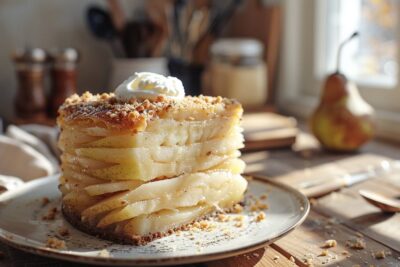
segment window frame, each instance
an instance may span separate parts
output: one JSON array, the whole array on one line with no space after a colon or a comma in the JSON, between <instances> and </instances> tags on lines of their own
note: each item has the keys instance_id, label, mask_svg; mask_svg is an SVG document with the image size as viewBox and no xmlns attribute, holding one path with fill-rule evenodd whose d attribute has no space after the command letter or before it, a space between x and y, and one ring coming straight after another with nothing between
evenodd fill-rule
<instances>
[{"instance_id":1,"label":"window frame","mask_svg":"<svg viewBox=\"0 0 400 267\"><path fill-rule=\"evenodd\" d=\"M320 92L324 82L324 78L319 69L325 68L324 62L327 37L326 33L327 23L326 9L330 0L311 0L303 1L285 0L284 5L284 21L283 42L280 74L278 86L278 105L280 109L291 114L296 115L302 118L308 118L316 107L319 101ZM377 135L386 138L400 140L400 71L397 78L397 85L392 89L377 87L370 84L368 85L355 81L363 98L374 107L377 126ZM397 33L399 44L398 62L400 63L400 18L398 21L399 25Z\"/></svg>"}]
</instances>

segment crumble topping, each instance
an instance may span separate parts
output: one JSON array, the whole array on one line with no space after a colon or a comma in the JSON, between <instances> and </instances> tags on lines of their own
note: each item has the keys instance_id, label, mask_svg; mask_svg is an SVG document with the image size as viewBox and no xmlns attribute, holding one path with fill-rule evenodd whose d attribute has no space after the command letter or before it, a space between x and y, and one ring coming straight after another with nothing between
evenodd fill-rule
<instances>
[{"instance_id":1,"label":"crumble topping","mask_svg":"<svg viewBox=\"0 0 400 267\"><path fill-rule=\"evenodd\" d=\"M75 94L66 99L64 103L59 109L58 124L60 125L64 122L72 121L85 123L85 120L93 125L93 119L107 124L114 127L129 128L139 129L149 120L159 117L171 110L178 112L190 109L198 109L212 113L218 110L222 110L230 106L235 107L241 107L237 101L219 97L202 96L194 97L188 96L179 101L172 99L159 96L153 100L146 99L144 100L135 99L125 102L117 100L114 93L106 93L94 95L88 92L86 92L80 96ZM192 116L191 120L196 119Z\"/></svg>"}]
</instances>

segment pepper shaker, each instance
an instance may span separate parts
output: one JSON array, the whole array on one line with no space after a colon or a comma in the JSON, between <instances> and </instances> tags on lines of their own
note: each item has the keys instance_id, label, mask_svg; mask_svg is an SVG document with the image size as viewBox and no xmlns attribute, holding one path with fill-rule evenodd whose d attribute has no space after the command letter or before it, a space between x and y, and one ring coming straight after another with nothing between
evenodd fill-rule
<instances>
[{"instance_id":1,"label":"pepper shaker","mask_svg":"<svg viewBox=\"0 0 400 267\"><path fill-rule=\"evenodd\" d=\"M77 92L77 84L76 80L77 76L76 66L79 59L79 54L77 50L73 48L68 48L61 50L56 50L51 53L52 64L51 75L51 87L49 101L49 115L54 118L57 114L57 111L60 105L62 105L65 99L73 94Z\"/></svg>"},{"instance_id":2,"label":"pepper shaker","mask_svg":"<svg viewBox=\"0 0 400 267\"><path fill-rule=\"evenodd\" d=\"M48 55L43 49L37 48L31 49L21 49L15 50L12 56L15 64L17 80L18 80L18 86L15 101L15 109L17 117L25 119L32 119L32 120L44 118L46 109L45 87L45 76L44 78L46 64L48 59Z\"/></svg>"}]
</instances>

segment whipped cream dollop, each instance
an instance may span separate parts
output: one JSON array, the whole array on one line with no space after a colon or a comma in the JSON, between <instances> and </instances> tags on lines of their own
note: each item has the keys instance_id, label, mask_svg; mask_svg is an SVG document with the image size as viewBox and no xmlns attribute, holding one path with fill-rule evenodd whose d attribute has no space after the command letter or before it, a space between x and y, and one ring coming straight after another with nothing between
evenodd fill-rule
<instances>
[{"instance_id":1,"label":"whipped cream dollop","mask_svg":"<svg viewBox=\"0 0 400 267\"><path fill-rule=\"evenodd\" d=\"M148 72L135 72L134 75L130 77L121 84L116 88L115 93L117 99L123 101L128 101L133 98L148 99L155 99L160 96L176 99L181 99L185 97L185 93L184 88L182 82L178 79L174 77L169 76L167 77L159 74Z\"/></svg>"}]
</instances>

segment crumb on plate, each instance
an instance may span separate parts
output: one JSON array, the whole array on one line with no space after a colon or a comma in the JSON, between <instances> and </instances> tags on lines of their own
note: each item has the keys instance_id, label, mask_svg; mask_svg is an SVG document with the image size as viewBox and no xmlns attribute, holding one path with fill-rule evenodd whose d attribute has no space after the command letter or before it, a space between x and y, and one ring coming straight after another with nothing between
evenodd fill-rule
<instances>
[{"instance_id":1,"label":"crumb on plate","mask_svg":"<svg viewBox=\"0 0 400 267\"><path fill-rule=\"evenodd\" d=\"M69 235L69 230L65 227L61 227L58 229L58 233L62 236L64 236L64 237Z\"/></svg>"},{"instance_id":2,"label":"crumb on plate","mask_svg":"<svg viewBox=\"0 0 400 267\"><path fill-rule=\"evenodd\" d=\"M235 204L233 207L233 212L236 213L241 213L243 210L243 206L239 204Z\"/></svg>"},{"instance_id":3,"label":"crumb on plate","mask_svg":"<svg viewBox=\"0 0 400 267\"><path fill-rule=\"evenodd\" d=\"M56 249L65 249L66 247L65 241L59 239L54 237L51 237L47 239L46 243L46 247Z\"/></svg>"},{"instance_id":4,"label":"crumb on plate","mask_svg":"<svg viewBox=\"0 0 400 267\"><path fill-rule=\"evenodd\" d=\"M217 214L217 220L220 222L225 222L229 221L229 216L228 216L225 214Z\"/></svg>"},{"instance_id":5,"label":"crumb on plate","mask_svg":"<svg viewBox=\"0 0 400 267\"><path fill-rule=\"evenodd\" d=\"M239 228L242 227L243 227L243 222L241 221L239 221L235 223L234 226Z\"/></svg>"},{"instance_id":6,"label":"crumb on plate","mask_svg":"<svg viewBox=\"0 0 400 267\"><path fill-rule=\"evenodd\" d=\"M48 197L43 197L41 203L42 201L42 207L46 206L49 202L50 204L50 201Z\"/></svg>"},{"instance_id":7,"label":"crumb on plate","mask_svg":"<svg viewBox=\"0 0 400 267\"><path fill-rule=\"evenodd\" d=\"M108 250L104 249L103 249L99 252L98 256L103 257L110 257L110 254Z\"/></svg>"},{"instance_id":8,"label":"crumb on plate","mask_svg":"<svg viewBox=\"0 0 400 267\"><path fill-rule=\"evenodd\" d=\"M256 211L261 210L268 209L268 205L267 204L262 202L258 200L256 200L250 207L250 211Z\"/></svg>"},{"instance_id":9,"label":"crumb on plate","mask_svg":"<svg viewBox=\"0 0 400 267\"><path fill-rule=\"evenodd\" d=\"M56 207L49 209L47 213L48 214L45 214L42 218L42 220L48 220L46 221L53 220L54 220L56 215L58 211Z\"/></svg>"},{"instance_id":10,"label":"crumb on plate","mask_svg":"<svg viewBox=\"0 0 400 267\"><path fill-rule=\"evenodd\" d=\"M264 212L263 213L262 211L258 213L255 219L256 222L261 222L259 221L265 220L266 216Z\"/></svg>"}]
</instances>

